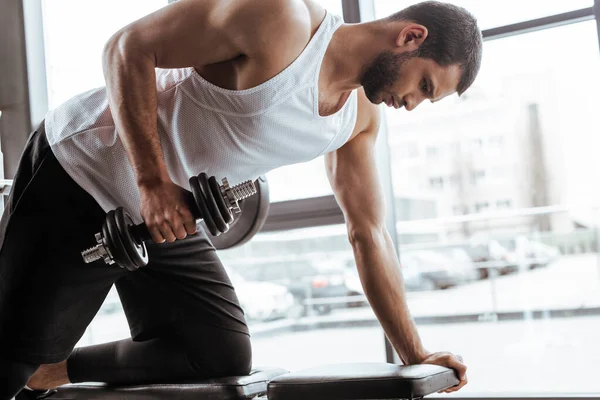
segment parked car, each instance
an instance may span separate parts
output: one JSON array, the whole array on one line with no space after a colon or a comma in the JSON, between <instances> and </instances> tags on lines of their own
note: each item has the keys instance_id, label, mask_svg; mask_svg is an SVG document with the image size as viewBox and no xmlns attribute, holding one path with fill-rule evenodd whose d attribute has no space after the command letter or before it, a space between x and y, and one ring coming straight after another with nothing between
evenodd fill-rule
<instances>
[{"instance_id":1,"label":"parked car","mask_svg":"<svg viewBox=\"0 0 600 400\"><path fill-rule=\"evenodd\" d=\"M487 279L492 268L502 275L516 271L515 264L509 251L505 248L496 240L486 240L485 242L469 243L460 243L436 246L428 249L429 250L440 252L445 252L457 249L465 252L471 259L473 267L477 272L480 279Z\"/></svg>"},{"instance_id":2,"label":"parked car","mask_svg":"<svg viewBox=\"0 0 600 400\"><path fill-rule=\"evenodd\" d=\"M295 305L294 297L285 286L279 284L267 282L255 282L244 279L241 275L231 269L227 269L228 274L236 291L238 299L248 321L267 321L287 317Z\"/></svg>"},{"instance_id":3,"label":"parked car","mask_svg":"<svg viewBox=\"0 0 600 400\"><path fill-rule=\"evenodd\" d=\"M467 251L462 248L451 248L449 249L442 249L436 250L433 252L449 258L453 261L452 266L455 274L459 276L459 279L462 283L479 280L480 278L480 273L478 268Z\"/></svg>"},{"instance_id":4,"label":"parked car","mask_svg":"<svg viewBox=\"0 0 600 400\"><path fill-rule=\"evenodd\" d=\"M522 236L520 237L516 237L498 240L501 245L506 248L510 256L510 260L514 263L516 270L522 265L527 269L532 269L545 266L554 261L560 256L560 252L558 248ZM523 248L517 248L521 246Z\"/></svg>"},{"instance_id":5,"label":"parked car","mask_svg":"<svg viewBox=\"0 0 600 400\"><path fill-rule=\"evenodd\" d=\"M423 290L444 289L470 282L479 278L477 272L468 256L456 249L452 250L445 249L446 253L438 252L429 250L409 251L401 253L401 263L404 273L405 285L415 290Z\"/></svg>"},{"instance_id":6,"label":"parked car","mask_svg":"<svg viewBox=\"0 0 600 400\"><path fill-rule=\"evenodd\" d=\"M286 287L298 304L302 304L306 298L323 299L335 297L343 297L348 295L343 266L334 263L318 265L310 260L292 260L288 261L273 261L235 267L235 271L247 281L276 283ZM332 304L314 304L313 309L320 314L327 314L340 303Z\"/></svg>"}]
</instances>

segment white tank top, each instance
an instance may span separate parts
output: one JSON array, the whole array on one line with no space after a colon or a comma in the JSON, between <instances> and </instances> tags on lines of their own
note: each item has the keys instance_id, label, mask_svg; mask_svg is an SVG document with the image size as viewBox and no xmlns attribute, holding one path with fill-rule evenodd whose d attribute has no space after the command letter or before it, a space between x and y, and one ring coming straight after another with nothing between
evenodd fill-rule
<instances>
[{"instance_id":1,"label":"white tank top","mask_svg":"<svg viewBox=\"0 0 600 400\"><path fill-rule=\"evenodd\" d=\"M255 87L244 90L230 90L218 87L202 78L194 68L156 70L158 96L158 132L167 170L175 183L189 190L188 178L203 172L215 176L219 182L224 176L233 184L252 179L280 166L305 162L341 147L350 137L354 129L357 112L357 93L355 89L340 111L330 116L320 116L318 110L318 77L324 55L333 34L342 23L341 17L328 13L312 39L294 62L273 78ZM67 173L107 211L123 205L137 223L141 223L139 190L134 173L116 129L110 111L105 88L99 88L78 95L47 114L45 124L48 140L54 154Z\"/></svg>"}]
</instances>

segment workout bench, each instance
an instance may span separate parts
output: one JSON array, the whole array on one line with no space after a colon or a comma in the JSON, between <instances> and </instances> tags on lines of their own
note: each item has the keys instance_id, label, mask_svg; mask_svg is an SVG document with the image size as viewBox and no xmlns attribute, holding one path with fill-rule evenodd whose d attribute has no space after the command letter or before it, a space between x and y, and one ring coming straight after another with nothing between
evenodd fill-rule
<instances>
[{"instance_id":1,"label":"workout bench","mask_svg":"<svg viewBox=\"0 0 600 400\"><path fill-rule=\"evenodd\" d=\"M169 399L194 400L322 400L419 399L428 395L458 384L459 380L453 370L435 365L420 365L404 366L385 363L357 363L353 364L330 364L291 373L279 368L256 368L248 376L220 378L188 383L143 385L123 387L108 387L102 384L88 385L71 385L62 387L50 399L55 400L118 400L146 400Z\"/></svg>"},{"instance_id":2,"label":"workout bench","mask_svg":"<svg viewBox=\"0 0 600 400\"><path fill-rule=\"evenodd\" d=\"M435 365L420 365L404 366L387 363L353 363L324 365L291 373L281 368L256 368L247 376L237 376L180 383L138 385L130 386L108 386L104 384L76 384L63 386L49 399L56 400L126 400L130 399L141 400L173 399L184 400L320 400L417 399L458 384L459 380L453 370ZM269 206L268 184L263 176L255 182L259 193L240 202L241 211L227 233L211 239L218 250L238 246L246 242L260 230L265 222Z\"/></svg>"}]
</instances>

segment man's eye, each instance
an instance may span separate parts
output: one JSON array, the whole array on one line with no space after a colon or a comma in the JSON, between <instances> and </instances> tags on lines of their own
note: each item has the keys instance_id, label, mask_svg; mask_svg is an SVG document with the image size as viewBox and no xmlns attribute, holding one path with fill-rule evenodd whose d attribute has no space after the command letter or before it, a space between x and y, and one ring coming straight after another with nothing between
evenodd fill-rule
<instances>
[{"instance_id":1,"label":"man's eye","mask_svg":"<svg viewBox=\"0 0 600 400\"><path fill-rule=\"evenodd\" d=\"M426 80L423 80L422 83L421 88L423 91L423 92L427 93L428 91L427 87L427 83Z\"/></svg>"}]
</instances>

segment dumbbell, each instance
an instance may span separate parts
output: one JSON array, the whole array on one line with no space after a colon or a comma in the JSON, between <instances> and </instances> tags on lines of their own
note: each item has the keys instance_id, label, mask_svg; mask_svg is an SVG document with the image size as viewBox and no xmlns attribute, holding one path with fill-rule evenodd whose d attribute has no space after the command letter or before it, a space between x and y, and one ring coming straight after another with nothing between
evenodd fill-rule
<instances>
[{"instance_id":1,"label":"dumbbell","mask_svg":"<svg viewBox=\"0 0 600 400\"><path fill-rule=\"evenodd\" d=\"M132 218L123 208L119 207L108 212L100 232L95 235L97 245L81 252L85 263L90 263L102 259L109 265L115 264L130 271L134 271L148 264L148 255L144 241L153 240L145 224L134 225ZM209 178L207 174L202 173L189 179L191 191L185 191L184 198L195 220L204 220L207 228L213 236L217 236L228 231L229 225L234 220L232 212L239 213L240 207L238 202L255 194L257 190L252 181L246 181L234 186L230 187L226 178L222 178L222 185L219 185L214 175Z\"/></svg>"}]
</instances>

